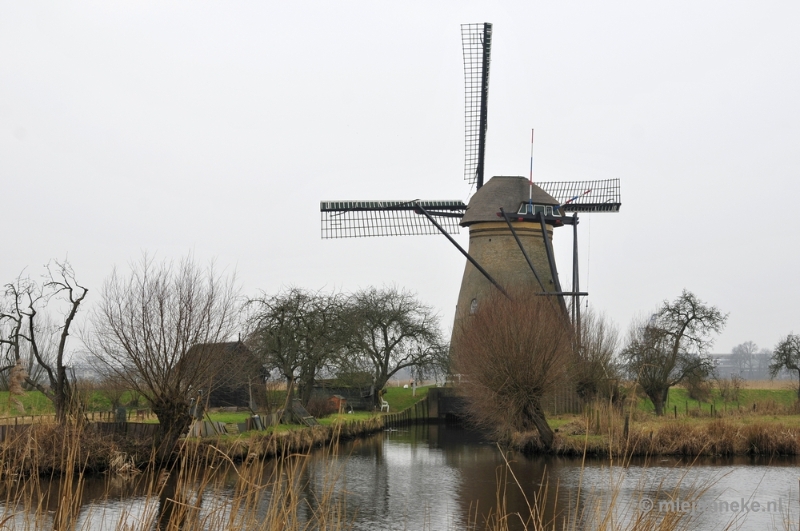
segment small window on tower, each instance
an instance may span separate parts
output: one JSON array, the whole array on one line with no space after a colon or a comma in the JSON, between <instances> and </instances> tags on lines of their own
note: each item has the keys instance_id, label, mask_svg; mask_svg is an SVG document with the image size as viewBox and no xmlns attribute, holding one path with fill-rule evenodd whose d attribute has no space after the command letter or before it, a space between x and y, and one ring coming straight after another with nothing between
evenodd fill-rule
<instances>
[{"instance_id":1,"label":"small window on tower","mask_svg":"<svg viewBox=\"0 0 800 531\"><path fill-rule=\"evenodd\" d=\"M522 203L517 213L521 215L528 213L529 209L529 204L527 203Z\"/></svg>"},{"instance_id":2,"label":"small window on tower","mask_svg":"<svg viewBox=\"0 0 800 531\"><path fill-rule=\"evenodd\" d=\"M534 205L534 214L540 213L544 213L545 211L545 207L542 205Z\"/></svg>"},{"instance_id":3,"label":"small window on tower","mask_svg":"<svg viewBox=\"0 0 800 531\"><path fill-rule=\"evenodd\" d=\"M475 314L478 306L477 299L472 299L470 306L470 314Z\"/></svg>"},{"instance_id":4,"label":"small window on tower","mask_svg":"<svg viewBox=\"0 0 800 531\"><path fill-rule=\"evenodd\" d=\"M552 206L546 206L545 209L545 214L548 216L552 216L553 214L553 210Z\"/></svg>"}]
</instances>

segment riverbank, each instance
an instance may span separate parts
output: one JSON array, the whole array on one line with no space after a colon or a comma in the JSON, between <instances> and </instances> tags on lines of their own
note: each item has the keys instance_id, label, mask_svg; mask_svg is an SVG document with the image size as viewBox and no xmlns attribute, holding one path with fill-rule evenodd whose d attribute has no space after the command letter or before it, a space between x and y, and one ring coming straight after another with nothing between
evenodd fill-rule
<instances>
[{"instance_id":1,"label":"riverbank","mask_svg":"<svg viewBox=\"0 0 800 531\"><path fill-rule=\"evenodd\" d=\"M123 468L127 471L145 469L153 464L152 442L118 435L101 433L90 424L64 426L52 423L31 426L17 436L9 438L0 447L0 479L25 475L96 474ZM310 427L283 426L265 431L253 431L238 435L222 435L211 438L185 438L180 440L176 453L176 460L187 452L196 455L220 454L235 462L305 452L313 448L370 434L384 429L383 417L378 415L350 420L345 414L330 419L323 425Z\"/></svg>"},{"instance_id":2,"label":"riverbank","mask_svg":"<svg viewBox=\"0 0 800 531\"><path fill-rule=\"evenodd\" d=\"M684 457L757 455L762 456L800 456L800 415L754 415L698 418L686 417L677 418L636 415L625 416L600 410L591 411L586 415L560 416L548 420L555 433L554 446L549 450L544 449L536 433L516 433L507 443L510 448L527 454L544 453L567 456L623 457L638 456L680 456Z\"/></svg>"}]
</instances>

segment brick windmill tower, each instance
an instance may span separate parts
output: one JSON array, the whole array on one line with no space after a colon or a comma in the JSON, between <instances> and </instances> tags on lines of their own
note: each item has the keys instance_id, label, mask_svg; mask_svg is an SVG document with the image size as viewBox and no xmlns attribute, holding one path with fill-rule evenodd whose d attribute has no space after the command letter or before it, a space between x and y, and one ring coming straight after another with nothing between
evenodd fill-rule
<instances>
[{"instance_id":1,"label":"brick windmill tower","mask_svg":"<svg viewBox=\"0 0 800 531\"><path fill-rule=\"evenodd\" d=\"M320 205L322 239L334 238L442 234L467 258L456 311L456 320L476 310L481 300L493 288L506 293L506 288L532 286L538 292L556 297L563 311L568 312L565 297L572 297L572 322L580 324L579 303L579 278L577 264L577 228L579 212L618 212L621 206L619 180L558 182L533 182L532 178L497 176L484 183L484 169L492 24L463 24L461 29L465 76L466 157L464 177L476 190L466 205L460 200L414 200L322 201ZM564 292L561 287L552 248L553 230L564 225L573 225L573 252L572 291ZM463 249L452 237L462 227L469 228L469 251Z\"/></svg>"}]
</instances>

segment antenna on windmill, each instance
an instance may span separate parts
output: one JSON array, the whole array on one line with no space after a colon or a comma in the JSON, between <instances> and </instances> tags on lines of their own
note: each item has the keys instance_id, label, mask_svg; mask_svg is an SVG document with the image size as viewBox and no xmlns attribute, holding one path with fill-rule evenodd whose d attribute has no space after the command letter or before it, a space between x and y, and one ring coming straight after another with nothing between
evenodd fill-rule
<instances>
[{"instance_id":1,"label":"antenna on windmill","mask_svg":"<svg viewBox=\"0 0 800 531\"><path fill-rule=\"evenodd\" d=\"M534 130L532 127L531 134L531 149L530 162L529 185L529 207L528 211L532 213L533 211L533 205L532 201L533 191L533 182L532 177L534 154Z\"/></svg>"}]
</instances>

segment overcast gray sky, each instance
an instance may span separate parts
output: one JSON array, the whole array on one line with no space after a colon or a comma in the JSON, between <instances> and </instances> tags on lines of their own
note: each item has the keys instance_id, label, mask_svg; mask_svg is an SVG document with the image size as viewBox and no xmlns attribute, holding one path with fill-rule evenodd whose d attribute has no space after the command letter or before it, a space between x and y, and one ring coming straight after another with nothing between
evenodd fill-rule
<instances>
[{"instance_id":1,"label":"overcast gray sky","mask_svg":"<svg viewBox=\"0 0 800 531\"><path fill-rule=\"evenodd\" d=\"M275 291L286 285L345 290L391 283L413 290L441 312L444 328L450 328L465 260L442 236L325 240L320 239L318 204L322 199L467 199L472 191L463 181L463 82L460 23L494 22L486 175L528 175L530 128L536 128L536 180L622 179L622 212L584 216L580 228L581 272L592 303L626 329L632 317L687 289L731 315L714 351L723 352L748 339L770 349L784 333L800 330L798 173L800 156L800 2L673 1L669 2L144 2L45 3L4 1L0 2L0 191L3 226L0 282L10 282L26 267L37 276L48 259L68 257L93 300L114 265L122 267L146 250L163 259L193 254L237 273L245 294ZM555 233L562 282L569 283L571 237L567 228Z\"/></svg>"}]
</instances>

